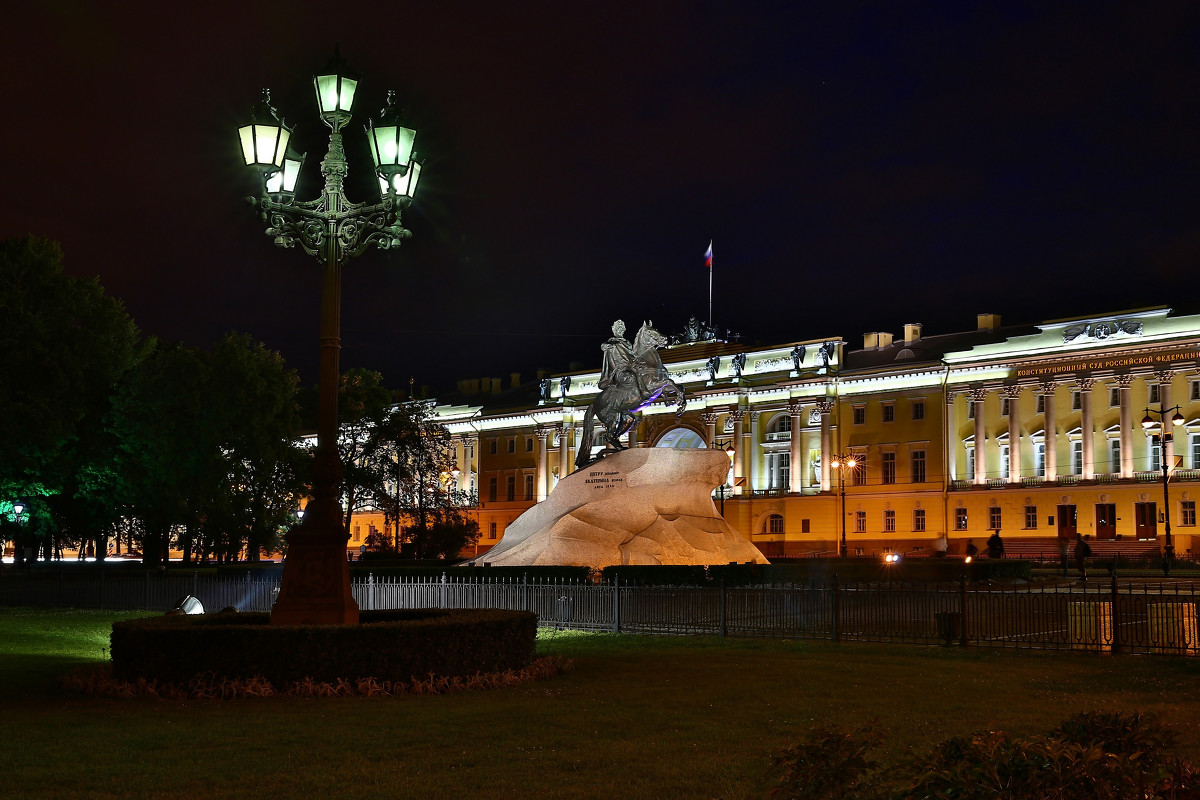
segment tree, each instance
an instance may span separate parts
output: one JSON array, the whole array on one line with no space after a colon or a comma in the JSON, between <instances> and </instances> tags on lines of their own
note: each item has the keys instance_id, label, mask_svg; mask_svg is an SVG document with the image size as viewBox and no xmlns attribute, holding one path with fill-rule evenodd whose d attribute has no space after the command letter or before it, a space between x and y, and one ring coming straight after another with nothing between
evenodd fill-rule
<instances>
[{"instance_id":1,"label":"tree","mask_svg":"<svg viewBox=\"0 0 1200 800\"><path fill-rule=\"evenodd\" d=\"M131 375L120 396L112 428L120 442L122 468L128 483L127 501L143 532L143 561L151 566L165 560L174 534L186 562L214 555L219 562L234 560L244 547L251 561L277 548L279 532L292 520L303 485L303 455L296 443L298 424L295 373L285 367L281 356L243 334L228 334L208 353L179 345L158 347Z\"/></svg>"},{"instance_id":2,"label":"tree","mask_svg":"<svg viewBox=\"0 0 1200 800\"><path fill-rule=\"evenodd\" d=\"M379 425L386 419L393 395L383 386L381 374L358 367L342 375L339 384L339 421L338 448L342 469L342 491L346 509L344 524L346 535L350 535L353 513L370 506L381 490Z\"/></svg>"},{"instance_id":3,"label":"tree","mask_svg":"<svg viewBox=\"0 0 1200 800\"><path fill-rule=\"evenodd\" d=\"M392 407L373 433L378 441L375 467L382 478L375 502L396 529L396 550L415 558L452 558L463 548L474 543L479 537L478 523L466 514L466 495L457 489L452 444L448 430L433 418L428 404L409 401Z\"/></svg>"},{"instance_id":4,"label":"tree","mask_svg":"<svg viewBox=\"0 0 1200 800\"><path fill-rule=\"evenodd\" d=\"M18 564L27 549L40 549L49 556L59 548L59 535L65 531L82 540L90 528L110 524L111 499L105 492L115 481L98 473L111 470L111 441L104 439L102 422L109 411L116 385L138 359L139 332L120 302L104 294L98 280L71 278L62 272L62 251L56 243L35 237L0 241L0 373L6 377L0 384L0 498L23 501L28 507L26 523L16 532Z\"/></svg>"}]
</instances>

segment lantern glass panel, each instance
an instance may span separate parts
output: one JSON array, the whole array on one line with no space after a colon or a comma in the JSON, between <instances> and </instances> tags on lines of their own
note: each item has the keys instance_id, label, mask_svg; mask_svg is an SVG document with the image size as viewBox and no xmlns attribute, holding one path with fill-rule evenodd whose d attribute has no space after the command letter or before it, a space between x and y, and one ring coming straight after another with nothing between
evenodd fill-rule
<instances>
[{"instance_id":1,"label":"lantern glass panel","mask_svg":"<svg viewBox=\"0 0 1200 800\"><path fill-rule=\"evenodd\" d=\"M356 89L357 84L356 80L343 77L340 82L339 109L346 112L351 110Z\"/></svg>"},{"instance_id":2,"label":"lantern glass panel","mask_svg":"<svg viewBox=\"0 0 1200 800\"><path fill-rule=\"evenodd\" d=\"M315 80L316 90L319 105L321 113L329 113L335 111L338 103L338 76L334 74L317 76Z\"/></svg>"}]
</instances>

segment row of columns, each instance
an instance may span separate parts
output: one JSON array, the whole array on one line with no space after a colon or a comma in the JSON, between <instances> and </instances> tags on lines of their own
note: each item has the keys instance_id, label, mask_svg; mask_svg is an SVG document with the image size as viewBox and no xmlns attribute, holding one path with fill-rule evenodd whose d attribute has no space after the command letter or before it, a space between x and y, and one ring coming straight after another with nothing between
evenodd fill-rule
<instances>
[{"instance_id":1,"label":"row of columns","mask_svg":"<svg viewBox=\"0 0 1200 800\"><path fill-rule=\"evenodd\" d=\"M1121 478L1133 478L1133 410L1131 404L1131 389L1134 375L1125 374L1112 377L1119 392L1120 421L1119 426L1120 457L1119 474ZM1094 444L1095 432L1092 390L1097 382L1093 377L1077 379L1076 385L1080 392L1082 479L1094 479L1096 461ZM1044 469L1047 481L1058 477L1057 450L1056 381L1038 383L1043 399ZM1023 391L1033 385L1004 386L1002 391L1009 400L1008 430L1009 442L1009 483L1021 483L1021 420L1018 400ZM969 391L970 400L974 405L974 424L975 458L972 482L979 485L986 483L986 463L984 447L986 440L984 404L992 389L976 388ZM1159 404L1161 408L1171 408L1171 370L1156 372L1159 382ZM948 442L958 442L957 424L952 413L946 413ZM1162 444L1163 463L1173 463L1174 442L1167 438ZM953 395L947 395L948 408L953 406Z\"/></svg>"}]
</instances>

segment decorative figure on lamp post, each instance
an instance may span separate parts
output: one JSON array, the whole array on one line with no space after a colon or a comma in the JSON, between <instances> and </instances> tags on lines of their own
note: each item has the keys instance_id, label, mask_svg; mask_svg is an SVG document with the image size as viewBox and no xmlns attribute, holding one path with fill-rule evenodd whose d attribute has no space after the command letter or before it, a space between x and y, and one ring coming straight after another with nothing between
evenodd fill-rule
<instances>
[{"instance_id":1,"label":"decorative figure on lamp post","mask_svg":"<svg viewBox=\"0 0 1200 800\"><path fill-rule=\"evenodd\" d=\"M314 86L322 119L330 129L328 152L320 164L325 186L316 200L297 201L294 186L304 158L288 149L291 130L271 106L266 90L251 124L239 129L245 163L259 171L264 185L261 197L249 199L278 247L298 246L322 264L317 450L313 467L312 496L300 525L287 534L288 549L279 598L271 611L271 624L357 624L360 611L351 593L340 495L341 467L337 451L341 274L344 263L373 245L384 250L397 247L412 234L401 225L401 210L410 204L422 169L412 153L416 131L400 125L391 91L380 117L366 128L381 192L379 202L351 203L345 195L344 182L348 169L342 142L342 130L349 121L358 82L337 53L327 69L315 77Z\"/></svg>"}]
</instances>

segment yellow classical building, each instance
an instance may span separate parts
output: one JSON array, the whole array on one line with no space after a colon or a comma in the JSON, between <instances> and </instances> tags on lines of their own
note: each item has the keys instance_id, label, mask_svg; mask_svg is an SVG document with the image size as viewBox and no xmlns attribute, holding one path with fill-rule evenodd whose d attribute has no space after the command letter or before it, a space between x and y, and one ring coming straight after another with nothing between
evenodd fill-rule
<instances>
[{"instance_id":1,"label":"yellow classical building","mask_svg":"<svg viewBox=\"0 0 1200 800\"><path fill-rule=\"evenodd\" d=\"M843 541L849 554L960 552L1001 530L1009 553L1058 553L1058 538L1089 534L1101 552L1116 550L1141 556L1161 549L1169 521L1176 555L1191 553L1200 471L1200 316L1177 316L1164 307L1005 328L995 314L979 314L976 330L927 336L920 324L905 324L902 334L875 332L854 339L826 335L762 348L700 337L659 351L672 376L687 391L687 411L676 417L674 404L657 403L642 410L628 440L631 447L723 447L732 453L728 486L714 495L731 525L772 558L837 553ZM485 552L523 511L546 496L573 467L584 413L598 391L600 351L597 345L594 371L547 376L532 384L494 379L461 382L458 395L435 407L454 437L459 488L475 493L482 538L469 555ZM383 525L369 514L355 518L361 537L365 525Z\"/></svg>"}]
</instances>

